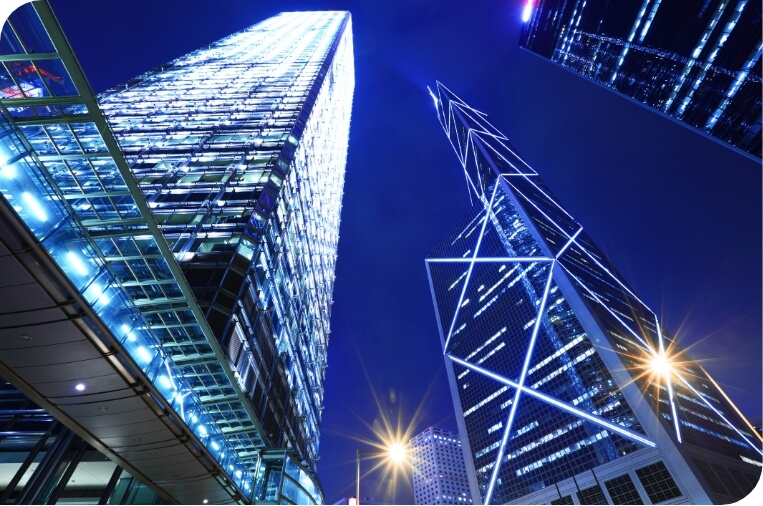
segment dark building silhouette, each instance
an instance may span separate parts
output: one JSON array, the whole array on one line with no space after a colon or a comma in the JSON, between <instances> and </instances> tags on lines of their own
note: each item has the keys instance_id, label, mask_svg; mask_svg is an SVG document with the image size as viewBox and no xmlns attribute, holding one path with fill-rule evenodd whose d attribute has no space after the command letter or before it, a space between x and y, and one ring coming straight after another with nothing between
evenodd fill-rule
<instances>
[{"instance_id":1,"label":"dark building silhouette","mask_svg":"<svg viewBox=\"0 0 763 506\"><path fill-rule=\"evenodd\" d=\"M677 0L632 0L615 2L606 0L532 0L527 3L523 18L526 22L520 40L521 46L596 83L611 89L758 159L761 155L761 97L763 93L761 82L761 55L763 51L761 40L761 2L745 0L711 0L692 2Z\"/></svg>"}]
</instances>

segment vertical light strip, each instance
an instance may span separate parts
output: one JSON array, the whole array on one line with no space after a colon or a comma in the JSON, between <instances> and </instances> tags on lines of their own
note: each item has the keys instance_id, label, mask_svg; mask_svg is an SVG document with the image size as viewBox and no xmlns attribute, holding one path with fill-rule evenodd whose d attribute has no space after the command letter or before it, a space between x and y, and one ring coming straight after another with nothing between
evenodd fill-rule
<instances>
[{"instance_id":1,"label":"vertical light strip","mask_svg":"<svg viewBox=\"0 0 763 506\"><path fill-rule=\"evenodd\" d=\"M704 126L704 131L711 132L717 122L729 104L733 99L747 77L751 69L759 60L763 51L763 43L761 43L750 55L742 68L737 74L734 80L728 89L721 98L717 107Z\"/></svg>"},{"instance_id":2,"label":"vertical light strip","mask_svg":"<svg viewBox=\"0 0 763 506\"><path fill-rule=\"evenodd\" d=\"M669 97L662 107L663 112L667 112L675 100L689 73L703 49L723 12L728 4L728 0L724 0L718 7L716 11L713 15L700 40L692 53L691 57L685 66Z\"/></svg>"},{"instance_id":3,"label":"vertical light strip","mask_svg":"<svg viewBox=\"0 0 763 506\"><path fill-rule=\"evenodd\" d=\"M650 0L645 0L635 20L627 40L623 45L623 50L613 73L609 80L609 84L613 84L628 52L631 44L639 27L648 7Z\"/></svg>"},{"instance_id":4,"label":"vertical light strip","mask_svg":"<svg viewBox=\"0 0 763 506\"><path fill-rule=\"evenodd\" d=\"M748 440L742 432L734 425L718 410L699 392L679 374L677 375L684 385L688 388L712 410L738 434L748 445L761 455L763 455L763 450Z\"/></svg>"},{"instance_id":5,"label":"vertical light strip","mask_svg":"<svg viewBox=\"0 0 763 506\"><path fill-rule=\"evenodd\" d=\"M673 416L675 432L678 442L681 444L682 440L680 428L672 385L671 376L669 371L665 374L666 378L666 383L668 390L670 403ZM659 351L662 358L666 357L665 352L663 335L662 335L660 322L655 314L655 323L658 333Z\"/></svg>"},{"instance_id":6,"label":"vertical light strip","mask_svg":"<svg viewBox=\"0 0 763 506\"><path fill-rule=\"evenodd\" d=\"M711 50L710 54L702 65L698 75L685 95L674 115L679 119L683 119L683 114L690 103L695 93L706 76L708 71L716 59L718 52L722 47L733 29L737 24L739 18L747 3L747 0L741 0L732 14L730 19L726 24Z\"/></svg>"},{"instance_id":7,"label":"vertical light strip","mask_svg":"<svg viewBox=\"0 0 763 506\"><path fill-rule=\"evenodd\" d=\"M471 274L473 270L475 263L474 259L477 257L486 226L489 221L489 215L492 211L492 204L500 184L495 184L489 205L485 208L485 217L480 234L478 238L474 253L468 269L466 278L455 310L453 319L449 329L444 347L444 352L446 352L458 316L460 312L460 308L463 301L464 296L469 284Z\"/></svg>"},{"instance_id":8,"label":"vertical light strip","mask_svg":"<svg viewBox=\"0 0 763 506\"><path fill-rule=\"evenodd\" d=\"M545 309L549 292L553 278L553 269L556 261L552 261L550 265L548 276L541 300L527 351L522 368L517 388L511 408L506 427L488 487L485 499L486 505L490 501L499 470L500 466L519 402L519 398L523 387L530 361L532 357L534 347Z\"/></svg>"},{"instance_id":9,"label":"vertical light strip","mask_svg":"<svg viewBox=\"0 0 763 506\"><path fill-rule=\"evenodd\" d=\"M662 0L657 0L653 6L646 22L644 25L644 27L639 36L638 43L642 43L649 29L658 9L660 5Z\"/></svg>"}]
</instances>

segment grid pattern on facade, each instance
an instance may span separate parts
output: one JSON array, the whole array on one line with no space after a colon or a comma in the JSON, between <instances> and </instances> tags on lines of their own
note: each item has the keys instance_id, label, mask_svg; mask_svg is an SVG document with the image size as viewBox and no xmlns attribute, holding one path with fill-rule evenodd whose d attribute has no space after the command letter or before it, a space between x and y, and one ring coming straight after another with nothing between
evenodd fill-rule
<instances>
[{"instance_id":1,"label":"grid pattern on facade","mask_svg":"<svg viewBox=\"0 0 763 506\"><path fill-rule=\"evenodd\" d=\"M613 504L643 504L643 500L640 496L630 475L626 474L606 481L605 480L604 484L611 499Z\"/></svg>"},{"instance_id":2,"label":"grid pattern on facade","mask_svg":"<svg viewBox=\"0 0 763 506\"><path fill-rule=\"evenodd\" d=\"M635 383L652 409L666 421L679 445L684 440L723 452L760 460L759 438L728 402L728 398L700 366L689 361L674 340L662 330L658 318L623 281L615 269L506 139L486 119L439 83L432 95L442 125L461 162L473 199L478 203L451 235L428 256L426 262L446 356L452 364L455 378L453 393L459 397L482 499L487 502L509 501L642 448L655 445L625 399L621 389ZM569 297L583 300L597 346L573 310ZM601 357L616 355L623 365L614 376ZM654 374L654 362L676 360L668 374Z\"/></svg>"},{"instance_id":3,"label":"grid pattern on facade","mask_svg":"<svg viewBox=\"0 0 763 506\"><path fill-rule=\"evenodd\" d=\"M101 111L69 53L59 54L49 34L63 35L42 24L34 5L25 5L11 16L0 37L0 100L3 114L0 123L0 193L86 300L95 315L152 386L247 497L252 497L255 473L261 478L262 450L289 447L313 468L317 459L330 313L353 85L351 22L347 12L292 13L272 18L139 77L103 95ZM291 473L299 483L301 501L320 502L320 490L303 470ZM105 119L119 140L118 146Z\"/></svg>"},{"instance_id":4,"label":"grid pattern on facade","mask_svg":"<svg viewBox=\"0 0 763 506\"><path fill-rule=\"evenodd\" d=\"M757 157L761 157L761 62L760 3L746 0L716 0L697 3L688 8L681 0L644 0L615 5L605 1L569 2L557 0L541 0L532 4L521 36L520 45L586 78L620 93Z\"/></svg>"},{"instance_id":5,"label":"grid pattern on facade","mask_svg":"<svg viewBox=\"0 0 763 506\"><path fill-rule=\"evenodd\" d=\"M565 505L574 504L574 502L571 495L566 495L559 498L551 500L549 504L556 505Z\"/></svg>"},{"instance_id":6,"label":"grid pattern on facade","mask_svg":"<svg viewBox=\"0 0 763 506\"><path fill-rule=\"evenodd\" d=\"M651 502L655 504L681 496L681 492L667 468L663 462L658 462L635 471Z\"/></svg>"},{"instance_id":7,"label":"grid pattern on facade","mask_svg":"<svg viewBox=\"0 0 763 506\"><path fill-rule=\"evenodd\" d=\"M579 490L577 494L579 504L586 505L593 505L608 504L605 496L600 486L595 484L594 486Z\"/></svg>"},{"instance_id":8,"label":"grid pattern on facade","mask_svg":"<svg viewBox=\"0 0 763 506\"><path fill-rule=\"evenodd\" d=\"M411 450L413 477L414 499L416 504L472 504L463 457L463 453L458 433L431 427L411 439L409 446Z\"/></svg>"}]
</instances>

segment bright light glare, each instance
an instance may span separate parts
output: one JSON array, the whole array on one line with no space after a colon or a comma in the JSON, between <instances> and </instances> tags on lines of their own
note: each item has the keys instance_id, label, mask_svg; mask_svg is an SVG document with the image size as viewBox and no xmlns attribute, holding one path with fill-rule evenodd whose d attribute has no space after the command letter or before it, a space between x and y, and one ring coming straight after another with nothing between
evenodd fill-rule
<instances>
[{"instance_id":1,"label":"bright light glare","mask_svg":"<svg viewBox=\"0 0 763 506\"><path fill-rule=\"evenodd\" d=\"M650 366L653 373L660 376L666 376L670 374L672 370L672 363L665 354L660 352L660 353L655 353L650 362Z\"/></svg>"},{"instance_id":2,"label":"bright light glare","mask_svg":"<svg viewBox=\"0 0 763 506\"><path fill-rule=\"evenodd\" d=\"M82 392L80 391L84 391L86 387L85 386L83 383L78 383L75 387L76 390Z\"/></svg>"},{"instance_id":3,"label":"bright light glare","mask_svg":"<svg viewBox=\"0 0 763 506\"><path fill-rule=\"evenodd\" d=\"M395 442L391 445L389 449L389 455L391 459L395 462L399 462L403 461L406 457L406 450L404 446L400 443Z\"/></svg>"},{"instance_id":4,"label":"bright light glare","mask_svg":"<svg viewBox=\"0 0 763 506\"><path fill-rule=\"evenodd\" d=\"M529 0L525 5L523 9L522 16L522 21L527 23L530 19L533 11L533 1Z\"/></svg>"},{"instance_id":5,"label":"bright light glare","mask_svg":"<svg viewBox=\"0 0 763 506\"><path fill-rule=\"evenodd\" d=\"M40 204L35 198L34 196L27 192L23 192L22 195L22 199L30 208L37 218L41 221L45 222L47 219L47 215L44 209Z\"/></svg>"},{"instance_id":6,"label":"bright light glare","mask_svg":"<svg viewBox=\"0 0 763 506\"><path fill-rule=\"evenodd\" d=\"M85 276L89 272L88 268L80 257L75 253L71 251L67 253L67 258L72 267L81 275Z\"/></svg>"}]
</instances>

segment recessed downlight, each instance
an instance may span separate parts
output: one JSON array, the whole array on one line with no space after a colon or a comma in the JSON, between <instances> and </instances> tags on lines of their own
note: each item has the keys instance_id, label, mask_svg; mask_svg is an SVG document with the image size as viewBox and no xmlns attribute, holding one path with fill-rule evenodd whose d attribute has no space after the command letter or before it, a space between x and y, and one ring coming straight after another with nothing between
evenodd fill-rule
<instances>
[{"instance_id":1,"label":"recessed downlight","mask_svg":"<svg viewBox=\"0 0 763 506\"><path fill-rule=\"evenodd\" d=\"M77 390L79 392L83 392L86 388L85 384L83 383L79 383L75 385L75 390Z\"/></svg>"}]
</instances>

